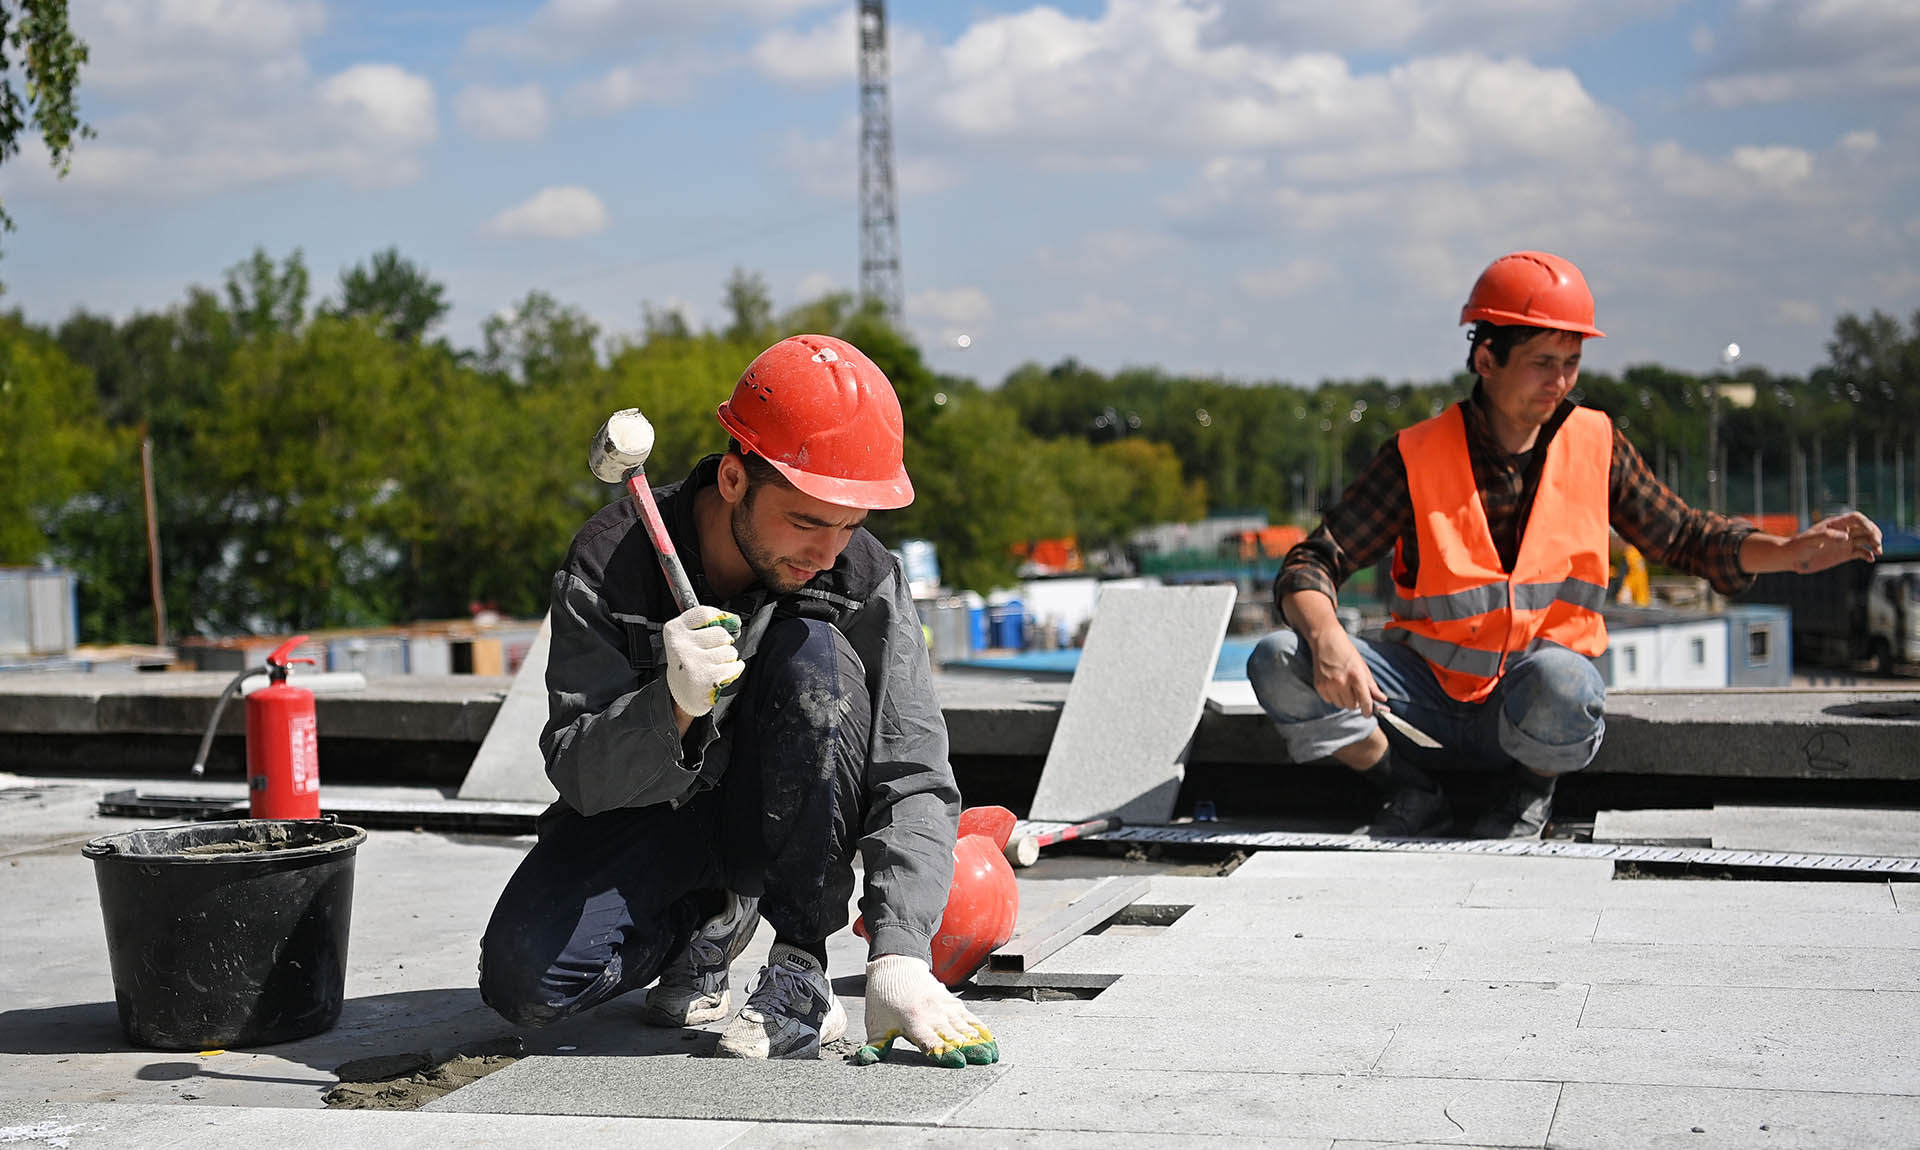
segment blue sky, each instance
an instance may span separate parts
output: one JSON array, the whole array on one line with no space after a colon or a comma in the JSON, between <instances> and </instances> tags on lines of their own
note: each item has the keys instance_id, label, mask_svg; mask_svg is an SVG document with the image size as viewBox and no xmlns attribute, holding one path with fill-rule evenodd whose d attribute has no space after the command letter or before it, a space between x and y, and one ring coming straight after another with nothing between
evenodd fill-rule
<instances>
[{"instance_id":1,"label":"blue sky","mask_svg":"<svg viewBox=\"0 0 1920 1150\"><path fill-rule=\"evenodd\" d=\"M1876 308L1907 316L1920 307L1920 11L1914 0L1347 0L1340 2L1130 0L1042 5L898 3L889 6L906 320L937 367L994 384L1018 363L1074 357L1104 371L1137 364L1243 380L1440 379L1461 361L1458 308L1477 271L1500 252L1533 246L1566 255L1586 269L1608 335L1587 357L1602 369L1647 361L1705 370L1732 339L1751 363L1798 373L1820 362L1836 315ZM51 322L80 307L116 315L170 306L261 246L277 257L301 248L324 295L345 267L393 244L448 286L453 342L474 345L482 321L537 287L585 310L612 336L638 330L643 305L682 309L695 324L721 324L723 283L735 266L762 273L781 307L857 283L857 96L854 0L548 0L544 3L378 3L373 0L73 0L71 19L95 55L83 79L83 111L100 134L77 150L69 179L55 183L34 147L0 171L0 190L21 229L4 240L5 304Z\"/></svg>"}]
</instances>

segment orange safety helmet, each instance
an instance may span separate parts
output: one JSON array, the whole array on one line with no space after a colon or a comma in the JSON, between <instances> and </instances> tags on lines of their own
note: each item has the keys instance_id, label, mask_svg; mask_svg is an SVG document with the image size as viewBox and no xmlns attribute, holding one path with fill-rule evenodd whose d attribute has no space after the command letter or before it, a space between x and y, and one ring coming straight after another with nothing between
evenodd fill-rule
<instances>
[{"instance_id":1,"label":"orange safety helmet","mask_svg":"<svg viewBox=\"0 0 1920 1150\"><path fill-rule=\"evenodd\" d=\"M719 421L744 448L765 459L801 492L832 504L863 509L901 508L912 502L914 492L903 463L903 420L897 396L884 373L853 345L828 335L798 335L784 339L759 354L739 378L730 398L716 409Z\"/></svg>"},{"instance_id":2,"label":"orange safety helmet","mask_svg":"<svg viewBox=\"0 0 1920 1150\"><path fill-rule=\"evenodd\" d=\"M1605 334L1594 326L1595 308L1593 297L1579 269L1567 259L1545 252L1523 251L1502 256L1489 265L1477 280L1461 313L1460 324L1484 321L1500 325L1519 325L1569 331L1596 338Z\"/></svg>"},{"instance_id":3,"label":"orange safety helmet","mask_svg":"<svg viewBox=\"0 0 1920 1150\"><path fill-rule=\"evenodd\" d=\"M1017 818L1002 807L975 807L963 812L954 852L955 867L946 907L931 941L931 971L942 984L951 987L963 982L984 964L989 954L1012 938L1017 923L1019 904L1018 880L1003 851ZM855 921L853 932L863 938L868 937L863 916Z\"/></svg>"}]
</instances>

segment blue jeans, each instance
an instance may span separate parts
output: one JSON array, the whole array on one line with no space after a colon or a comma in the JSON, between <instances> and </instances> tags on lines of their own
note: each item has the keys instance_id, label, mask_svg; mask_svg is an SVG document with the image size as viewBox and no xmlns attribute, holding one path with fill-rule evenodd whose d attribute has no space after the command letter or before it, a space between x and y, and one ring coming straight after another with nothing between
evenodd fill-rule
<instances>
[{"instance_id":1,"label":"blue jeans","mask_svg":"<svg viewBox=\"0 0 1920 1150\"><path fill-rule=\"evenodd\" d=\"M1566 648L1551 646L1510 657L1504 674L1488 698L1478 704L1458 701L1444 692L1426 659L1402 643L1354 637L1354 643L1394 713L1442 744L1438 751L1416 746L1390 724L1382 726L1397 759L1421 767L1501 769L1517 764L1543 775L1577 771L1591 762L1604 737L1605 682L1591 660ZM1379 721L1328 703L1315 691L1312 652L1295 631L1283 630L1263 638L1248 658L1248 677L1264 710L1277 726L1295 763L1315 761L1369 736Z\"/></svg>"},{"instance_id":2,"label":"blue jeans","mask_svg":"<svg viewBox=\"0 0 1920 1150\"><path fill-rule=\"evenodd\" d=\"M733 751L720 785L675 809L665 804L610 810L590 817L567 811L543 824L540 838L507 884L483 936L480 981L483 1000L509 1021L528 1027L549 1024L653 982L704 919L719 908L726 891L761 898L760 911L784 942L815 944L845 925L853 881L850 859L862 820L862 787L871 723L870 697L860 661L842 635L828 622L794 618L770 626L749 666L729 720Z\"/></svg>"}]
</instances>

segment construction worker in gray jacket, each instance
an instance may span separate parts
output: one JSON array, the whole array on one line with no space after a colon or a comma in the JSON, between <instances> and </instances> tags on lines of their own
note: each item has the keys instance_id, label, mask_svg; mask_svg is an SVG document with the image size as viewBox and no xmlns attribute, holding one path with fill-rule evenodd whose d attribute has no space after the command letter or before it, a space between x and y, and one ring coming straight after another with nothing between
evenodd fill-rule
<instances>
[{"instance_id":1,"label":"construction worker in gray jacket","mask_svg":"<svg viewBox=\"0 0 1920 1150\"><path fill-rule=\"evenodd\" d=\"M854 346L828 336L802 335L781 341L752 361L717 414L732 438L727 453L702 459L684 481L656 491L660 511L701 604L680 612L630 499L605 506L577 534L552 589L548 722L540 743L559 799L540 819L538 841L504 889L482 941L481 989L486 1002L515 1024L543 1026L650 984L642 1017L659 1026L695 1026L729 1016L728 968L766 917L776 938L753 989L718 1041L719 1055L752 1058L811 1058L846 1031L847 1015L828 982L825 940L847 922L854 850L861 852L869 952L865 1005L868 1043L881 1049L900 1036L949 1066L998 1059L993 1036L931 973L931 939L949 896L959 801L920 625L899 564L862 525L868 511L909 504L900 405L886 376Z\"/></svg>"}]
</instances>

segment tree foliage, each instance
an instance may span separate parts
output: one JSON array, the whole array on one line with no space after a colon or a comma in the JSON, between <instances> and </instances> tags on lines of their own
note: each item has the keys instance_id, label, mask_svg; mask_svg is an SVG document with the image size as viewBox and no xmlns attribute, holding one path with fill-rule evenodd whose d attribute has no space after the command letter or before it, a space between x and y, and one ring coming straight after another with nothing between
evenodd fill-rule
<instances>
[{"instance_id":1,"label":"tree foliage","mask_svg":"<svg viewBox=\"0 0 1920 1150\"><path fill-rule=\"evenodd\" d=\"M599 328L581 311L537 290L485 324L477 354L425 339L448 309L444 289L392 247L341 273L339 298L314 310L305 260L256 251L229 270L218 292L193 287L174 308L116 320L79 311L50 331L0 317L0 562L58 561L79 573L82 635L93 642L151 636L139 438L152 438L167 615L178 633L219 634L461 616L476 602L522 617L540 614L568 541L588 516L621 493L587 472L588 439L612 410L639 406L657 430L648 476L668 483L727 442L713 414L751 358L780 336L810 330L850 339L890 376L903 406L915 503L868 519L883 541L934 540L949 584L987 592L1016 579L1016 546L1071 534L1087 549L1118 550L1138 527L1228 510L1308 523L1392 434L1465 394L1472 381L1237 382L1135 369L1106 375L1074 361L1018 369L997 389L934 372L911 339L848 295L826 295L776 315L759 276L737 271L728 284L728 318L718 330L695 330L680 313L645 309L642 331L611 341L603 360ZM1836 323L1829 361L1804 380L1748 369L1721 382L1752 388L1753 403L1723 409L1722 437L1733 460L1760 458L1769 475L1786 476L1794 449L1837 466L1851 437L1865 458L1879 441L1910 443L1920 428L1920 325L1876 313ZM1579 399L1606 412L1689 500L1703 499L1708 379L1639 364L1616 375L1583 375ZM1862 502L1884 518L1894 502L1880 486L1863 486ZM1767 509L1787 510L1783 479L1769 479ZM1744 509L1740 467L1728 506Z\"/></svg>"},{"instance_id":2,"label":"tree foliage","mask_svg":"<svg viewBox=\"0 0 1920 1150\"><path fill-rule=\"evenodd\" d=\"M63 178L69 169L75 140L93 137L92 129L80 119L77 98L81 70L89 58L88 46L70 30L67 0L0 0L0 165L19 155L21 136L29 130L37 131L48 149L51 165ZM0 228L11 232L15 226L10 214L0 205Z\"/></svg>"}]
</instances>

